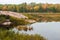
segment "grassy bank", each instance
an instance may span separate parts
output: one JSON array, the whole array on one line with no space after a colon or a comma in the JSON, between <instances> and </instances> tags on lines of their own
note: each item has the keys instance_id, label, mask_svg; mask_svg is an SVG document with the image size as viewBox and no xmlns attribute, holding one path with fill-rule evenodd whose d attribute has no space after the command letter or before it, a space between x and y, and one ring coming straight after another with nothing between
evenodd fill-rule
<instances>
[{"instance_id":1,"label":"grassy bank","mask_svg":"<svg viewBox=\"0 0 60 40\"><path fill-rule=\"evenodd\" d=\"M21 19L19 19L15 17L3 15L0 15L0 23L2 23L6 21L7 19L11 21L9 22L12 22L12 24L17 25L25 25L30 23L24 20L26 19L19 18Z\"/></svg>"},{"instance_id":2,"label":"grassy bank","mask_svg":"<svg viewBox=\"0 0 60 40\"><path fill-rule=\"evenodd\" d=\"M31 19L41 22L52 22L53 21L60 22L60 13L23 13L26 17L27 15L29 19Z\"/></svg>"},{"instance_id":3,"label":"grassy bank","mask_svg":"<svg viewBox=\"0 0 60 40\"><path fill-rule=\"evenodd\" d=\"M0 40L47 40L45 38L39 35L35 34L35 35L23 34L15 33L15 32L4 29L0 28Z\"/></svg>"}]
</instances>

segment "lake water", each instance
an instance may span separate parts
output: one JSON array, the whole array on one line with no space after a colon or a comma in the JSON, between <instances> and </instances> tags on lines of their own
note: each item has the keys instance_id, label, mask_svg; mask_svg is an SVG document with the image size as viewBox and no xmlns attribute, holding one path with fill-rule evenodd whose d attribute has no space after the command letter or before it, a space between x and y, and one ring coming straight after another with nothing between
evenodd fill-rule
<instances>
[{"instance_id":1,"label":"lake water","mask_svg":"<svg viewBox=\"0 0 60 40\"><path fill-rule=\"evenodd\" d=\"M21 33L34 34L39 34L45 37L49 40L60 40L60 22L38 22L30 25L33 27L33 31L29 31L29 29L27 32L22 30L23 31L19 31ZM19 30L16 29L12 29L15 30L16 32Z\"/></svg>"}]
</instances>

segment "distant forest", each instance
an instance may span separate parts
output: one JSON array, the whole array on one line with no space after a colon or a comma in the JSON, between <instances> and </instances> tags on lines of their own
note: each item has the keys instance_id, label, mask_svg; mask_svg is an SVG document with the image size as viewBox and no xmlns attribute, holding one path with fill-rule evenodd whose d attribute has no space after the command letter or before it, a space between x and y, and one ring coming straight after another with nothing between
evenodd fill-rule
<instances>
[{"instance_id":1,"label":"distant forest","mask_svg":"<svg viewBox=\"0 0 60 40\"><path fill-rule=\"evenodd\" d=\"M60 12L60 4L51 4L45 3L47 4L40 3L38 4L34 3L26 4L28 3L24 3L20 4L16 5L18 4L3 4L5 5L1 4L0 5L0 11L8 11L21 12Z\"/></svg>"}]
</instances>

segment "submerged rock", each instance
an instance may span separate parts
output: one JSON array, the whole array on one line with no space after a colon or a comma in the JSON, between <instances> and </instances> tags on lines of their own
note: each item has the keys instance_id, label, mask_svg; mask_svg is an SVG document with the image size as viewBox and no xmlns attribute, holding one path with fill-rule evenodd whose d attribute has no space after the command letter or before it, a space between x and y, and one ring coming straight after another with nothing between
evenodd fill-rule
<instances>
[{"instance_id":1,"label":"submerged rock","mask_svg":"<svg viewBox=\"0 0 60 40\"><path fill-rule=\"evenodd\" d=\"M33 30L33 27L23 26L17 26L16 28L19 30L24 30L25 31L29 30L29 31Z\"/></svg>"}]
</instances>

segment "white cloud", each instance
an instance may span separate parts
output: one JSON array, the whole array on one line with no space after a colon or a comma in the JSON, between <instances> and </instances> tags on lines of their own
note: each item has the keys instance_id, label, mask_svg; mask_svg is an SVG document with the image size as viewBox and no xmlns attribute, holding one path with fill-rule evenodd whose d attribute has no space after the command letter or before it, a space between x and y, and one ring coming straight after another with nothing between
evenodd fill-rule
<instances>
[{"instance_id":1,"label":"white cloud","mask_svg":"<svg viewBox=\"0 0 60 40\"><path fill-rule=\"evenodd\" d=\"M19 4L25 2L29 3L33 2L40 3L40 2L43 3L59 3L60 5L60 0L0 0L0 4Z\"/></svg>"}]
</instances>

